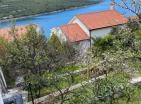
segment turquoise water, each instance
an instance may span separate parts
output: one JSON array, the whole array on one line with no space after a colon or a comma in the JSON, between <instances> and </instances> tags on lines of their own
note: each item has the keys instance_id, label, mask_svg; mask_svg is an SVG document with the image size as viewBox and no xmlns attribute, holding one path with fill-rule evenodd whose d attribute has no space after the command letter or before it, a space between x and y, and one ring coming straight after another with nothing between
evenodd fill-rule
<instances>
[{"instance_id":1,"label":"turquoise water","mask_svg":"<svg viewBox=\"0 0 141 104\"><path fill-rule=\"evenodd\" d=\"M18 26L20 25L35 24L39 25L43 30L46 37L49 37L50 35L50 30L54 27L55 27L68 23L73 17L74 16L78 14L86 13L90 12L99 11L108 10L110 7L111 0L104 0L102 3L89 6L75 9L63 11L64 12L53 13L49 14L45 14L38 16L28 17L23 19L19 19L16 21L16 25ZM134 15L128 11L123 9L119 7L115 7L117 8L115 9L121 13L126 16L129 16ZM0 28L7 27L11 26L9 22L3 22L1 23L0 24ZM115 1L119 1L121 0L117 0Z\"/></svg>"}]
</instances>

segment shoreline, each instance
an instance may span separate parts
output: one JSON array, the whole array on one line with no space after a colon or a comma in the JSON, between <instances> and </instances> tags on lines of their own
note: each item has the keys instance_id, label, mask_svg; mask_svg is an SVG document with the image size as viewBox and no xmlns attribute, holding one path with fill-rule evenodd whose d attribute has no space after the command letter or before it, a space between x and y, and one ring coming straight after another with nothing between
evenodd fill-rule
<instances>
[{"instance_id":1,"label":"shoreline","mask_svg":"<svg viewBox=\"0 0 141 104\"><path fill-rule=\"evenodd\" d=\"M102 0L99 2L94 4L84 5L85 6L72 7L64 9L62 9L50 12L39 13L27 16L17 17L18 18L14 17L16 18L4 19L0 19L0 23L9 22L13 20L18 20L22 19L35 17L44 15L48 15L56 13L58 13L66 11L78 9L83 8L94 5L99 4L103 2L103 0Z\"/></svg>"}]
</instances>

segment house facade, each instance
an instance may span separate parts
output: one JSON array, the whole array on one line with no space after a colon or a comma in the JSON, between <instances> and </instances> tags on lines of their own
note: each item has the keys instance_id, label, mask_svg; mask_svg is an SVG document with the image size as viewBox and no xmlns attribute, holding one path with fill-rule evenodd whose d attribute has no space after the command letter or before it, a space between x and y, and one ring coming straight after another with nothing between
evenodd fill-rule
<instances>
[{"instance_id":1,"label":"house facade","mask_svg":"<svg viewBox=\"0 0 141 104\"><path fill-rule=\"evenodd\" d=\"M56 34L60 40L60 41L64 41L74 43L72 44L77 44L77 48L78 46L80 50L83 50L89 48L92 43L93 43L92 38L104 37L104 36L109 34L114 26L121 26L129 21L128 20L128 19L115 10L107 10L105 11L95 12L83 14L78 15L72 18L72 20L70 20L68 24L58 27L53 30L53 32L56 32ZM72 40L73 37L73 42Z\"/></svg>"},{"instance_id":2,"label":"house facade","mask_svg":"<svg viewBox=\"0 0 141 104\"><path fill-rule=\"evenodd\" d=\"M59 39L62 43L64 42L68 42L74 46L74 48L79 49L79 50L84 52L86 51L86 47L90 47L90 39L89 37L77 23L72 23L74 24L69 24L58 27L51 31L54 32L55 32L55 35L56 33Z\"/></svg>"}]
</instances>

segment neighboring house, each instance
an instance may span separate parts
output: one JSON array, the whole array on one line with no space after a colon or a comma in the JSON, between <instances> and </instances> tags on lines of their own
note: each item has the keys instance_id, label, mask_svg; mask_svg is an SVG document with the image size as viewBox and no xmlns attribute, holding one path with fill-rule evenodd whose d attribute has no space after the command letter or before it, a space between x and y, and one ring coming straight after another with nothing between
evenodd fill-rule
<instances>
[{"instance_id":1,"label":"neighboring house","mask_svg":"<svg viewBox=\"0 0 141 104\"><path fill-rule=\"evenodd\" d=\"M27 29L26 31L26 26L18 26L20 27L15 27L16 32L17 33L13 35L12 33L12 29L10 28L1 28L0 31L0 38L2 38L7 41L12 41L14 39L14 35L15 35L20 38L21 36L22 38L22 35L26 33Z\"/></svg>"},{"instance_id":2,"label":"neighboring house","mask_svg":"<svg viewBox=\"0 0 141 104\"><path fill-rule=\"evenodd\" d=\"M128 19L126 18L118 12L114 10L108 10L106 11L96 12L84 14L78 15L73 18L69 23L69 24L74 23L80 24L79 25L82 29L83 27L83 29L89 36L94 37L100 37L104 35L106 35L111 31L113 26L118 26L124 24L128 22Z\"/></svg>"},{"instance_id":3,"label":"neighboring house","mask_svg":"<svg viewBox=\"0 0 141 104\"><path fill-rule=\"evenodd\" d=\"M14 37L20 38L24 35L26 34L27 30L28 27L32 25L25 25L27 26L17 26L10 28L0 28L0 38L2 38L7 41L10 42L8 41L13 41L14 39ZM33 25L31 26L36 26L34 27L38 30L36 31L41 31L37 28L39 27L37 25ZM16 32L15 33L14 35L12 32L12 28L14 28Z\"/></svg>"},{"instance_id":4,"label":"neighboring house","mask_svg":"<svg viewBox=\"0 0 141 104\"><path fill-rule=\"evenodd\" d=\"M67 25L61 26L54 29L53 28L53 32L56 32L57 35L61 41L66 41L70 42L79 46L79 49L84 50L84 46L86 49L89 48L92 42L92 38L95 38L104 36L110 33L112 29L113 26L120 26L128 22L128 19L115 10L106 10L108 11L93 12L91 13L81 14L74 17L73 18Z\"/></svg>"},{"instance_id":5,"label":"neighboring house","mask_svg":"<svg viewBox=\"0 0 141 104\"><path fill-rule=\"evenodd\" d=\"M70 24L62 26L59 26L61 27L55 29L55 32L58 32L56 33L58 37L61 42L67 42L71 43L74 47L78 49L79 47L79 50L83 50L84 52L85 47L89 47L90 45L89 37L87 33L84 32L82 28L80 28L80 26L78 24L74 23L75 24Z\"/></svg>"},{"instance_id":6,"label":"neighboring house","mask_svg":"<svg viewBox=\"0 0 141 104\"><path fill-rule=\"evenodd\" d=\"M0 28L0 41L1 39L7 42L11 42L15 40L13 39L19 39L23 38L26 34L28 30L27 30L29 26L30 26L32 25L28 25L24 26L17 26L13 28L15 29L9 28ZM1 44L1 41L0 43L0 50L1 54L6 55L5 53L6 49L5 51L5 46ZM36 29L37 32L40 32L40 28L39 28L35 25L33 25ZM14 33L12 32L14 29L15 32ZM0 55L0 58L4 56Z\"/></svg>"}]
</instances>

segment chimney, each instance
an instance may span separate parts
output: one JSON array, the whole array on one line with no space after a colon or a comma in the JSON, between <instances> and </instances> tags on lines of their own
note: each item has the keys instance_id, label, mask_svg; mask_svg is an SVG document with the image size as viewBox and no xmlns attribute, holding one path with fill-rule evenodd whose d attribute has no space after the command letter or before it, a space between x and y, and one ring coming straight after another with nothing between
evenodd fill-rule
<instances>
[{"instance_id":1,"label":"chimney","mask_svg":"<svg viewBox=\"0 0 141 104\"><path fill-rule=\"evenodd\" d=\"M110 9L110 10L114 10L115 8L115 4L114 0L111 0Z\"/></svg>"}]
</instances>

